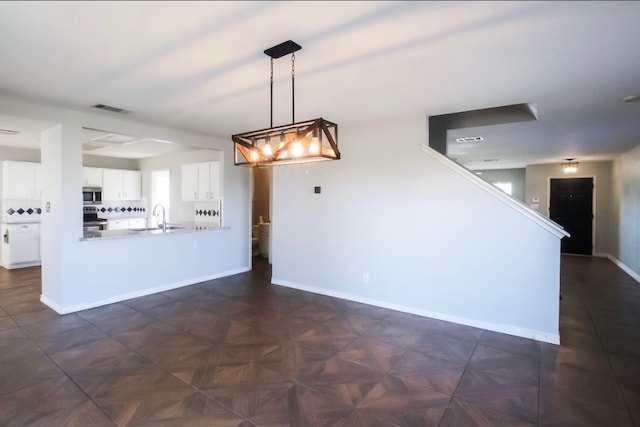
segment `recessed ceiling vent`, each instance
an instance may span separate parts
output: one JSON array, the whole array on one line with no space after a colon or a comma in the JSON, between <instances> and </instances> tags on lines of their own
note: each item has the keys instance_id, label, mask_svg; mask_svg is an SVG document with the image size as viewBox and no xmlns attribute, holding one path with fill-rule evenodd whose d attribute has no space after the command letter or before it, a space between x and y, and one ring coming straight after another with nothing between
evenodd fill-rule
<instances>
[{"instance_id":1,"label":"recessed ceiling vent","mask_svg":"<svg viewBox=\"0 0 640 427\"><path fill-rule=\"evenodd\" d=\"M107 105L103 104L97 104L92 107L99 109L113 112L121 114L129 114L131 111L120 108Z\"/></svg>"},{"instance_id":2,"label":"recessed ceiling vent","mask_svg":"<svg viewBox=\"0 0 640 427\"><path fill-rule=\"evenodd\" d=\"M0 129L0 134L5 135L9 135L11 136L16 135L20 132L19 131L7 129Z\"/></svg>"},{"instance_id":3,"label":"recessed ceiling vent","mask_svg":"<svg viewBox=\"0 0 640 427\"><path fill-rule=\"evenodd\" d=\"M478 142L483 141L483 137L479 136L474 136L476 137L464 137L458 138L457 137L456 142L461 143L465 143Z\"/></svg>"}]
</instances>

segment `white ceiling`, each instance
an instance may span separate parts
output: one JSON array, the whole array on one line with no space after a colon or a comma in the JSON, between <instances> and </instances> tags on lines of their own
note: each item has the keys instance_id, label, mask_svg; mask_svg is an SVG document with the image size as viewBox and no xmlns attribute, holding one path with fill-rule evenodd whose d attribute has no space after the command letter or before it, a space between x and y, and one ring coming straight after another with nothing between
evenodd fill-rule
<instances>
[{"instance_id":1,"label":"white ceiling","mask_svg":"<svg viewBox=\"0 0 640 427\"><path fill-rule=\"evenodd\" d=\"M403 1L150 2L0 2L0 91L84 110L98 102L130 110L130 118L224 137L269 126L269 59L262 51L290 38L303 47L296 55L296 120L323 117L344 126L398 118L436 115L522 103L536 103L540 118L535 122L450 131L450 137L483 135L484 142L470 146L450 146L451 156L471 168L519 167L532 163L555 162L571 156L582 161L611 158L640 144L640 102L624 103L623 97L640 93L640 2L434 2ZM290 58L275 59L274 125L291 122Z\"/></svg>"}]
</instances>

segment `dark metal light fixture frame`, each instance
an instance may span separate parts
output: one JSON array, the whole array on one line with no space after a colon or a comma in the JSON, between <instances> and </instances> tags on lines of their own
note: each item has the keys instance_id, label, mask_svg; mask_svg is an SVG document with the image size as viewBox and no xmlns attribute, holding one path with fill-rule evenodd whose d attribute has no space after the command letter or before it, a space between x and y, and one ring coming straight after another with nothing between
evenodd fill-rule
<instances>
[{"instance_id":1,"label":"dark metal light fixture frame","mask_svg":"<svg viewBox=\"0 0 640 427\"><path fill-rule=\"evenodd\" d=\"M265 129L232 135L232 140L234 144L234 162L236 166L259 167L268 167L277 165L307 163L340 159L340 153L338 147L338 125L322 118L314 119L295 123L295 52L301 49L301 45L289 40L264 51L271 59L270 99L271 115L270 127ZM273 60L289 54L292 54L292 123L287 125L273 127Z\"/></svg>"}]
</instances>

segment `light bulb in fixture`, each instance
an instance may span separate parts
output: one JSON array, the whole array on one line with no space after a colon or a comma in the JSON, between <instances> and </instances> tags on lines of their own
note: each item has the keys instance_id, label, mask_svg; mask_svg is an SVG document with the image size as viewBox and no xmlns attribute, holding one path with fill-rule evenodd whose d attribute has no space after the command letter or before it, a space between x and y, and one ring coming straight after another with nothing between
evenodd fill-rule
<instances>
[{"instance_id":1,"label":"light bulb in fixture","mask_svg":"<svg viewBox=\"0 0 640 427\"><path fill-rule=\"evenodd\" d=\"M576 173L578 170L578 165L579 163L572 158L569 158L565 160L568 161L563 163L562 162L561 166L563 173L568 174L572 173Z\"/></svg>"},{"instance_id":2,"label":"light bulb in fixture","mask_svg":"<svg viewBox=\"0 0 640 427\"><path fill-rule=\"evenodd\" d=\"M294 157L298 157L302 155L303 151L302 143L298 140L297 140L293 143L292 148L292 154Z\"/></svg>"},{"instance_id":3,"label":"light bulb in fixture","mask_svg":"<svg viewBox=\"0 0 640 427\"><path fill-rule=\"evenodd\" d=\"M318 137L316 136L315 135L312 139L309 149L309 152L312 154L318 154L320 150L320 146Z\"/></svg>"},{"instance_id":4,"label":"light bulb in fixture","mask_svg":"<svg viewBox=\"0 0 640 427\"><path fill-rule=\"evenodd\" d=\"M252 150L251 153L251 157L253 161L257 161L259 158L259 154L256 150Z\"/></svg>"},{"instance_id":5,"label":"light bulb in fixture","mask_svg":"<svg viewBox=\"0 0 640 427\"><path fill-rule=\"evenodd\" d=\"M270 142L267 141L262 150L264 155L267 156L271 156L273 153L272 148Z\"/></svg>"}]
</instances>

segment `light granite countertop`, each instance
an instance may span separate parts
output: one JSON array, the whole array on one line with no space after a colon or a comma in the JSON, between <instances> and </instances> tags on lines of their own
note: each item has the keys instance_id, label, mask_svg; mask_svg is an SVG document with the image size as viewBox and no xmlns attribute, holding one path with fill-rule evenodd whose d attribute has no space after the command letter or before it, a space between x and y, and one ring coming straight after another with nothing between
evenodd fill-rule
<instances>
[{"instance_id":1,"label":"light granite countertop","mask_svg":"<svg viewBox=\"0 0 640 427\"><path fill-rule=\"evenodd\" d=\"M80 241L88 241L135 238L151 236L157 236L171 234L177 234L222 231L228 230L229 226L221 226L217 223L195 222L188 222L184 223L173 223L167 224L167 231L157 228L132 229L116 230L105 230L85 232Z\"/></svg>"}]
</instances>

